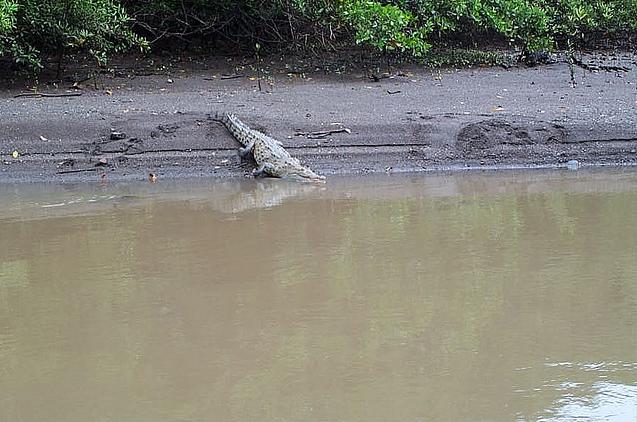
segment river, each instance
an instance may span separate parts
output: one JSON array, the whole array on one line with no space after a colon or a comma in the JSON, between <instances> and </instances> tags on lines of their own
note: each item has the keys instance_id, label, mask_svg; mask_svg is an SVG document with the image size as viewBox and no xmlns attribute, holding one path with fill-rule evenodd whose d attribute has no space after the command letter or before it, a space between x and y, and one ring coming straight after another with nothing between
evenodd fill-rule
<instances>
[{"instance_id":1,"label":"river","mask_svg":"<svg viewBox=\"0 0 637 422\"><path fill-rule=\"evenodd\" d=\"M273 180L205 181L79 185L0 185L0 421L136 421L506 421L637 420L637 170L599 170L403 175L333 178L321 186Z\"/></svg>"}]
</instances>

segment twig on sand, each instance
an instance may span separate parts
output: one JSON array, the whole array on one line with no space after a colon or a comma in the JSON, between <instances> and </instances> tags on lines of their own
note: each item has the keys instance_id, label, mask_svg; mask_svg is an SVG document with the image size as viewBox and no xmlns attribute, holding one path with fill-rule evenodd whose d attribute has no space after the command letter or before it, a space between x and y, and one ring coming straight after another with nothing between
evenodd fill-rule
<instances>
[{"instance_id":1,"label":"twig on sand","mask_svg":"<svg viewBox=\"0 0 637 422\"><path fill-rule=\"evenodd\" d=\"M83 95L83 92L56 93L50 93L28 92L25 93L21 93L14 95L14 98L24 97L27 98L38 98L42 97L46 98L61 97L75 97Z\"/></svg>"}]
</instances>

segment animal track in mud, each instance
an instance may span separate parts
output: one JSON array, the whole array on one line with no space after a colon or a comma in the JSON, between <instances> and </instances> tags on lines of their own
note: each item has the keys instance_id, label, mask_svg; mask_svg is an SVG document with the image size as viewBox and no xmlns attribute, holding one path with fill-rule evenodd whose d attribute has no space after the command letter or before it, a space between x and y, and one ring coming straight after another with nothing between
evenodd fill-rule
<instances>
[{"instance_id":1,"label":"animal track in mud","mask_svg":"<svg viewBox=\"0 0 637 422\"><path fill-rule=\"evenodd\" d=\"M468 153L477 152L505 145L542 145L564 143L567 137L567 132L564 127L556 124L542 121L513 122L503 119L487 119L464 126L457 135L456 145L459 150Z\"/></svg>"}]
</instances>

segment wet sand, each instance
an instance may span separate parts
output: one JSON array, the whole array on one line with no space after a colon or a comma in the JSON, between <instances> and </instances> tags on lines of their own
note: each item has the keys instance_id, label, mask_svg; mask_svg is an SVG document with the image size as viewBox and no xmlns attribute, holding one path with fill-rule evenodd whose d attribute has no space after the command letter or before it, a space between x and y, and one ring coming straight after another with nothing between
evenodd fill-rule
<instances>
[{"instance_id":1,"label":"wet sand","mask_svg":"<svg viewBox=\"0 0 637 422\"><path fill-rule=\"evenodd\" d=\"M194 67L191 63L173 63L160 71L145 73L116 72L99 78L97 91L88 80L81 85L82 90L69 91L71 81L53 87L40 86L40 92L64 94L72 91L82 95L70 97L15 97L28 87L15 85L0 91L0 181L61 181L142 180L154 172L159 180L188 177L248 177L255 163L240 160L236 152L237 144L225 130L208 117L219 111L232 111L248 124L282 141L291 154L325 175L464 169L563 167L575 159L579 166L621 166L637 164L637 72L635 56L626 53L612 56L597 54L584 57L587 62L624 66L628 71L591 71L575 68L575 88L566 62L537 67L490 68L434 70L412 66L397 68L375 82L359 70L338 74L296 69L276 63L261 73L238 61L210 61ZM111 132L121 132L120 139L111 139Z\"/></svg>"}]
</instances>

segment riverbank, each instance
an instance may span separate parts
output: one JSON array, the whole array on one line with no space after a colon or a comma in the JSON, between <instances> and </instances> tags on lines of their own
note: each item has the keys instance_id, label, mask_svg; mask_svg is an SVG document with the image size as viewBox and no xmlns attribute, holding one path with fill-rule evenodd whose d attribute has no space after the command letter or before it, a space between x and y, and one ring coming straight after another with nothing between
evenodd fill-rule
<instances>
[{"instance_id":1,"label":"riverbank","mask_svg":"<svg viewBox=\"0 0 637 422\"><path fill-rule=\"evenodd\" d=\"M0 181L81 181L146 179L151 172L160 179L186 177L238 177L249 175L254 163L239 160L236 143L224 129L209 119L209 114L229 110L253 127L281 140L290 153L323 175L461 169L565 166L570 161L582 166L637 165L637 59L633 54L597 54L584 56L584 62L602 68L587 70L576 66L573 78L565 61L532 68L523 67L432 70L409 65L374 75L354 70L329 72L280 63L257 66L239 59L209 61L204 63L176 62L152 72L113 72L94 80L38 88L38 92L63 96L26 97L27 87L15 84L0 91Z\"/></svg>"}]
</instances>

